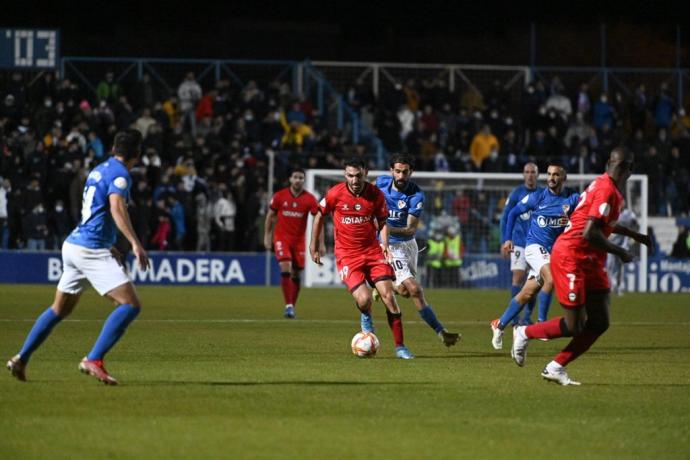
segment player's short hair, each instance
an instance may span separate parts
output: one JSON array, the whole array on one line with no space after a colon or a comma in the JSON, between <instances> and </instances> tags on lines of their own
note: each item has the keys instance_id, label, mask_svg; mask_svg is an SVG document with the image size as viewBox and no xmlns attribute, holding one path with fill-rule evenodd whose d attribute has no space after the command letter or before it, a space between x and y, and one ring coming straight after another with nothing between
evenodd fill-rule
<instances>
[{"instance_id":1,"label":"player's short hair","mask_svg":"<svg viewBox=\"0 0 690 460\"><path fill-rule=\"evenodd\" d=\"M299 167L294 167L290 172L289 176L287 177L291 177L294 173L300 173L305 174L305 170L303 168Z\"/></svg>"},{"instance_id":2,"label":"player's short hair","mask_svg":"<svg viewBox=\"0 0 690 460\"><path fill-rule=\"evenodd\" d=\"M140 131L133 129L129 129L117 133L114 139L113 150L116 155L121 156L126 160L134 159L139 157L141 152L141 145L143 137Z\"/></svg>"},{"instance_id":3,"label":"player's short hair","mask_svg":"<svg viewBox=\"0 0 690 460\"><path fill-rule=\"evenodd\" d=\"M563 162L558 159L550 159L547 164L547 168L553 166L561 168L565 172L567 173L567 170Z\"/></svg>"},{"instance_id":4,"label":"player's short hair","mask_svg":"<svg viewBox=\"0 0 690 460\"><path fill-rule=\"evenodd\" d=\"M343 163L343 168L352 167L360 169L367 169L366 163L365 162L362 158L358 157L352 157L348 159L346 159Z\"/></svg>"},{"instance_id":5,"label":"player's short hair","mask_svg":"<svg viewBox=\"0 0 690 460\"><path fill-rule=\"evenodd\" d=\"M414 160L412 156L404 154L398 154L393 154L390 159L389 164L392 169L396 163L405 164L409 165L411 169L414 169Z\"/></svg>"}]
</instances>

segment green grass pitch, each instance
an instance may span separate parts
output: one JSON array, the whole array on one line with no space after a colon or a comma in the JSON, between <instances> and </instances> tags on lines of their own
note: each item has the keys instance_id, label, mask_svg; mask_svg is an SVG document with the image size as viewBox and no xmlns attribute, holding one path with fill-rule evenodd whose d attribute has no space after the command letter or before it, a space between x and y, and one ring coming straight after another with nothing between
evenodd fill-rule
<instances>
[{"instance_id":1,"label":"green grass pitch","mask_svg":"<svg viewBox=\"0 0 690 460\"><path fill-rule=\"evenodd\" d=\"M27 384L13 380L6 370L0 378L0 457L9 459L140 458L192 459L227 458L333 459L348 458L399 459L516 458L658 459L687 458L690 454L690 299L687 295L631 294L613 299L611 328L589 352L569 367L571 377L584 383L581 387L562 387L541 380L540 370L566 341L531 342L525 367L518 368L509 357L510 331L501 352L491 349L489 322L505 308L509 291L429 290L427 294L445 325L464 334L460 345L447 350L405 300L401 300L407 345L418 358L411 361L394 360L392 339L381 304L376 305L375 320L382 347L376 359L359 359L352 355L348 343L358 328L358 315L345 289L302 289L297 321L282 320L282 298L278 288L140 287L144 311L108 357L108 368L122 385L109 388L77 372L77 363L91 347L111 307L89 289L74 314L58 327L31 359ZM51 302L54 286L0 286L0 357L7 359L18 350L35 317ZM554 302L551 315L560 313L560 307Z\"/></svg>"}]
</instances>

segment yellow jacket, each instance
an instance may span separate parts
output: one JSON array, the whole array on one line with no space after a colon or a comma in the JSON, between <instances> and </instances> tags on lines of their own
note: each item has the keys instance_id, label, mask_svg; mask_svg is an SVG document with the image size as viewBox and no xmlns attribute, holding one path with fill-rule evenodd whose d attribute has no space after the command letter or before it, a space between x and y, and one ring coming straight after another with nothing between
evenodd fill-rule
<instances>
[{"instance_id":1,"label":"yellow jacket","mask_svg":"<svg viewBox=\"0 0 690 460\"><path fill-rule=\"evenodd\" d=\"M472 160L476 167L480 167L484 159L488 157L493 149L499 150L499 143L496 137L492 134L487 135L480 132L474 136L470 148L470 155Z\"/></svg>"}]
</instances>

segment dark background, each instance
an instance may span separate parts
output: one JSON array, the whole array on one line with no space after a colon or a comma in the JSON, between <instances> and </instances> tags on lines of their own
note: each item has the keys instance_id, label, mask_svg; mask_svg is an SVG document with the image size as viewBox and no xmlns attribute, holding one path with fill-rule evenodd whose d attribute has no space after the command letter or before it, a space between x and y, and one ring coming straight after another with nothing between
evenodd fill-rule
<instances>
[{"instance_id":1,"label":"dark background","mask_svg":"<svg viewBox=\"0 0 690 460\"><path fill-rule=\"evenodd\" d=\"M430 1L388 3L372 1L361 2L251 1L216 3L193 1L180 3L124 2L16 2L3 6L0 25L4 27L50 27L62 30L62 55L250 59L294 59L405 62L423 62L530 65L530 24L534 23L536 34L535 65L599 66L602 62L600 24L606 24L606 63L611 66L642 67L676 67L676 27L681 26L680 66L690 66L688 47L690 40L690 7L686 5L671 7L659 2L624 4L613 2L556 2L546 3L516 2L509 4L480 0L472 2Z\"/></svg>"}]
</instances>

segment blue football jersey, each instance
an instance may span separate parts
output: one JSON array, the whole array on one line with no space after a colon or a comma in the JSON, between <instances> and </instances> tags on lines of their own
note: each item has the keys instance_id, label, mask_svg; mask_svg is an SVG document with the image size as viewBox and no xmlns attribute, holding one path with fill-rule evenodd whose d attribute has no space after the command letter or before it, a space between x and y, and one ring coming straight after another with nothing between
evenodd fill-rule
<instances>
[{"instance_id":1,"label":"blue football jersey","mask_svg":"<svg viewBox=\"0 0 690 460\"><path fill-rule=\"evenodd\" d=\"M109 248L115 243L117 235L116 225L110 213L109 195L115 193L123 196L128 202L131 185L131 177L125 165L113 157L94 168L89 174L86 181L83 193L81 221L65 241L92 249Z\"/></svg>"},{"instance_id":2,"label":"blue football jersey","mask_svg":"<svg viewBox=\"0 0 690 460\"><path fill-rule=\"evenodd\" d=\"M571 189L565 188L557 196L546 187L542 190L525 196L514 208L509 214L504 237L505 242L519 214L531 211L530 225L526 238L525 245L538 244L544 247L550 252L555 240L564 230L569 221L569 217L577 205L579 193Z\"/></svg>"},{"instance_id":3,"label":"blue football jersey","mask_svg":"<svg viewBox=\"0 0 690 460\"><path fill-rule=\"evenodd\" d=\"M529 194L541 191L543 187L538 187L530 189L523 184L514 189L510 194L505 204L500 223L500 231L502 236L504 234L508 216L511 211L523 198ZM511 239L515 246L525 247L526 237L529 227L531 210L519 215L519 216L514 226Z\"/></svg>"},{"instance_id":4,"label":"blue football jersey","mask_svg":"<svg viewBox=\"0 0 690 460\"><path fill-rule=\"evenodd\" d=\"M392 227L403 228L407 226L408 215L412 215L419 218L423 210L424 193L414 182L408 182L405 190L401 191L396 190L393 186L393 178L390 176L379 176L376 181L376 185L384 194L389 212L387 221L388 225ZM404 237L391 234L389 238L389 243L397 243L414 239L414 236Z\"/></svg>"}]
</instances>

